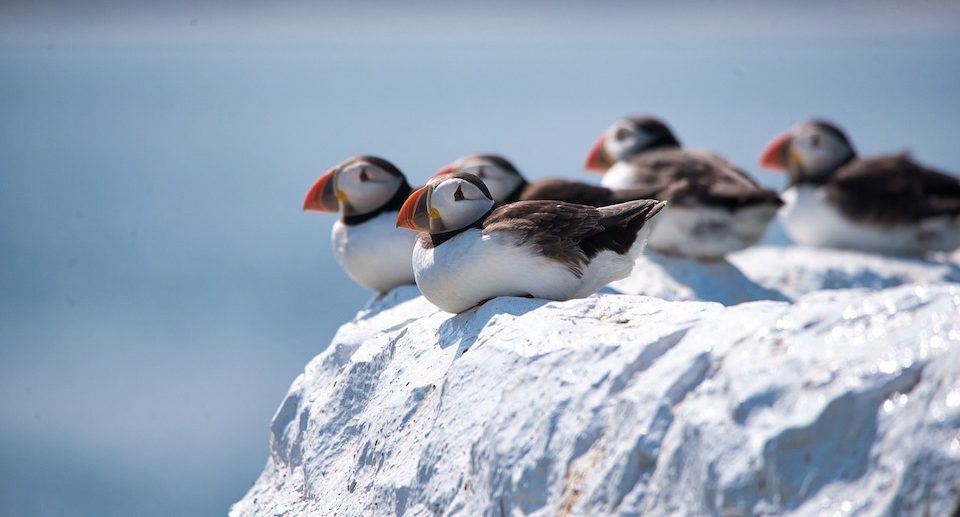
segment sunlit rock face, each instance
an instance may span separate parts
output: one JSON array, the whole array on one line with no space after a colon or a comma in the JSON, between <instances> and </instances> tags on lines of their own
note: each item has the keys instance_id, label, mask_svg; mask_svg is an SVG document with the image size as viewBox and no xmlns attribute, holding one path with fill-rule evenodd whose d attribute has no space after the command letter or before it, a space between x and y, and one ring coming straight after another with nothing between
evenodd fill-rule
<instances>
[{"instance_id":1,"label":"sunlit rock face","mask_svg":"<svg viewBox=\"0 0 960 517\"><path fill-rule=\"evenodd\" d=\"M713 301L727 305L759 300L793 300L807 293L831 289L861 288L879 289L914 283L960 282L960 253L952 259L944 255L925 258L892 257L849 251L798 247L760 246L732 254L725 260L706 262L663 255L649 251L639 259L633 273L627 278L611 284L611 289L624 294L642 294L670 300L690 300Z\"/></svg>"},{"instance_id":2,"label":"sunlit rock face","mask_svg":"<svg viewBox=\"0 0 960 517\"><path fill-rule=\"evenodd\" d=\"M796 303L762 301L727 307L713 303L606 294L564 303L501 297L458 316L437 311L412 288L397 289L341 327L329 347L294 381L271 426L270 455L259 479L230 513L237 515L781 515L952 515L960 503L960 285L943 283L870 290L833 290L798 296Z\"/></svg>"},{"instance_id":3,"label":"sunlit rock face","mask_svg":"<svg viewBox=\"0 0 960 517\"><path fill-rule=\"evenodd\" d=\"M808 293L824 290L854 288L879 289L914 283L960 283L960 255L956 255L954 260L944 254L936 254L926 258L896 257L852 251L823 249L794 246L783 247L765 246L750 248L730 256L730 262L741 269L748 278L762 287L777 291L792 299Z\"/></svg>"}]
</instances>

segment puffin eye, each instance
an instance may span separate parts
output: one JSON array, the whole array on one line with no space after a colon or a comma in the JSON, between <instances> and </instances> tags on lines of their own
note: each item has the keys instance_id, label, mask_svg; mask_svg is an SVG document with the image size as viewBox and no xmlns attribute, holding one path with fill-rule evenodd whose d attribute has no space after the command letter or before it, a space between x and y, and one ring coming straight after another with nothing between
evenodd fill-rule
<instances>
[{"instance_id":1,"label":"puffin eye","mask_svg":"<svg viewBox=\"0 0 960 517\"><path fill-rule=\"evenodd\" d=\"M615 135L615 139L619 141L621 141L625 139L630 135L630 131L628 129L624 128L620 128L616 131Z\"/></svg>"},{"instance_id":2,"label":"puffin eye","mask_svg":"<svg viewBox=\"0 0 960 517\"><path fill-rule=\"evenodd\" d=\"M359 177L359 181L364 182L369 181L369 176L367 173L365 168L362 168Z\"/></svg>"},{"instance_id":3,"label":"puffin eye","mask_svg":"<svg viewBox=\"0 0 960 517\"><path fill-rule=\"evenodd\" d=\"M821 138L819 134L813 134L810 139L811 145L816 148L820 146L821 144Z\"/></svg>"},{"instance_id":4,"label":"puffin eye","mask_svg":"<svg viewBox=\"0 0 960 517\"><path fill-rule=\"evenodd\" d=\"M462 189L462 185L460 185L454 193L454 200L456 201L460 201L464 199L464 195Z\"/></svg>"}]
</instances>

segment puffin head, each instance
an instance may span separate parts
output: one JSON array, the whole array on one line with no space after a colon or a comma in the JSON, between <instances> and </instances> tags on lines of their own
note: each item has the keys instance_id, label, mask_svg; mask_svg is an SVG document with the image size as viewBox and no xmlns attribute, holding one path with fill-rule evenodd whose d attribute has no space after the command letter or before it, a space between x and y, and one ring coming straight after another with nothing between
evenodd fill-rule
<instances>
[{"instance_id":1,"label":"puffin head","mask_svg":"<svg viewBox=\"0 0 960 517\"><path fill-rule=\"evenodd\" d=\"M397 226L420 232L437 234L460 230L468 227L480 220L493 208L496 203L484 182L475 175L459 172L452 172L432 178L425 186L413 192L400 209L397 220Z\"/></svg>"},{"instance_id":2,"label":"puffin head","mask_svg":"<svg viewBox=\"0 0 960 517\"><path fill-rule=\"evenodd\" d=\"M619 120L607 128L597 139L591 147L586 158L584 168L589 171L603 173L616 162L628 159L647 150L664 147L679 147L680 143L666 124L656 118L645 116L634 116Z\"/></svg>"},{"instance_id":3,"label":"puffin head","mask_svg":"<svg viewBox=\"0 0 960 517\"><path fill-rule=\"evenodd\" d=\"M789 176L792 184L808 181L817 181L828 177L840 167L856 157L856 153L847 135L834 124L820 120L809 120L795 125L786 132L775 137L765 148L760 156L759 163L764 168L786 172Z\"/></svg>"},{"instance_id":4,"label":"puffin head","mask_svg":"<svg viewBox=\"0 0 960 517\"><path fill-rule=\"evenodd\" d=\"M303 203L303 209L327 212L342 212L344 216L361 215L377 210L385 205L404 187L410 188L401 171L387 160L373 156L355 156L344 161L325 172L309 189Z\"/></svg>"},{"instance_id":5,"label":"puffin head","mask_svg":"<svg viewBox=\"0 0 960 517\"><path fill-rule=\"evenodd\" d=\"M443 176L455 172L460 172L474 175L482 180L489 190L494 201L505 201L512 194L527 183L525 179L514 165L504 157L494 154L473 154L460 158L434 172L433 177Z\"/></svg>"}]
</instances>

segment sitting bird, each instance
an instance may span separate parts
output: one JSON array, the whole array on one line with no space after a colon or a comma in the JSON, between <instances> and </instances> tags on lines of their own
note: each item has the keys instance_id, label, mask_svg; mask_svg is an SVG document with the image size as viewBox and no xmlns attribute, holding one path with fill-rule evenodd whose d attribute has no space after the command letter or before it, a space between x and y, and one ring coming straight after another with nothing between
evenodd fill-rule
<instances>
[{"instance_id":1,"label":"sitting bird","mask_svg":"<svg viewBox=\"0 0 960 517\"><path fill-rule=\"evenodd\" d=\"M303 210L340 213L340 218L333 226L331 237L334 253L339 264L349 277L362 286L378 292L385 292L400 285L413 284L415 280L411 258L416 238L409 232L397 229L395 223L399 209L412 190L402 172L387 160L373 156L354 156L328 170L309 189L303 203Z\"/></svg>"},{"instance_id":2,"label":"sitting bird","mask_svg":"<svg viewBox=\"0 0 960 517\"><path fill-rule=\"evenodd\" d=\"M653 200L637 200L600 208L557 201L522 201L506 204L497 203L485 183L475 175L457 172L431 179L426 186L413 192L398 213L397 226L419 232L413 254L413 266L417 285L426 298L444 311L459 313L496 296L523 296L559 300L588 296L612 281L626 277L632 270L636 256L641 252L650 226L646 223L662 209L665 203Z\"/></svg>"},{"instance_id":3,"label":"sitting bird","mask_svg":"<svg viewBox=\"0 0 960 517\"><path fill-rule=\"evenodd\" d=\"M495 201L509 203L521 200L558 200L578 204L594 206L606 206L630 200L651 198L650 190L630 189L616 190L586 183L562 179L547 179L528 182L512 162L498 154L472 154L460 158L436 171L432 177L437 177L456 172L473 174L482 179L490 191Z\"/></svg>"},{"instance_id":4,"label":"sitting bird","mask_svg":"<svg viewBox=\"0 0 960 517\"><path fill-rule=\"evenodd\" d=\"M705 260L717 260L729 253L751 246L761 239L782 203L776 192L762 187L741 170L713 153L683 149L667 125L654 117L636 116L617 121L603 132L590 149L585 164L586 170L603 173L601 185L615 190L637 189L657 199L670 200L670 205L664 212L650 237L650 247L663 253Z\"/></svg>"},{"instance_id":5,"label":"sitting bird","mask_svg":"<svg viewBox=\"0 0 960 517\"><path fill-rule=\"evenodd\" d=\"M796 125L770 142L760 157L761 167L787 172L790 185L783 195L786 204L780 215L785 231L796 242L804 245L853 249L864 251L897 254L922 254L929 251L950 251L960 247L960 179L919 165L905 154L860 158L846 134L834 124L820 120L810 120Z\"/></svg>"}]
</instances>

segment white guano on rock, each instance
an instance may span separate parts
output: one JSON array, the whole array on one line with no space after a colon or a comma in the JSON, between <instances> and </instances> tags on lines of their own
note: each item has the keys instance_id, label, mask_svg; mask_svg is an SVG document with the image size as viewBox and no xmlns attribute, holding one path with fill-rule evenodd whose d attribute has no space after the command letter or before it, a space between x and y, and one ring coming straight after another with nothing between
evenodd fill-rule
<instances>
[{"instance_id":1,"label":"white guano on rock","mask_svg":"<svg viewBox=\"0 0 960 517\"><path fill-rule=\"evenodd\" d=\"M671 300L689 300L712 301L727 305L760 300L787 301L812 292L831 289L864 288L879 289L914 283L960 283L960 253L952 259L942 254L928 258L906 257L887 257L850 251L817 249L797 246L757 246L732 254L723 260L705 261L667 256L650 251L639 258L633 272L628 278L612 283L610 289L625 294L641 294Z\"/></svg>"},{"instance_id":2,"label":"white guano on rock","mask_svg":"<svg viewBox=\"0 0 960 517\"><path fill-rule=\"evenodd\" d=\"M565 302L500 297L458 316L437 311L412 288L397 288L341 327L332 342L295 381L272 422L271 454L257 482L231 510L231 515L757 515L952 515L960 501L960 284L902 286L883 290L839 290L800 295L795 303L764 301L725 307L719 304L606 294Z\"/></svg>"}]
</instances>

